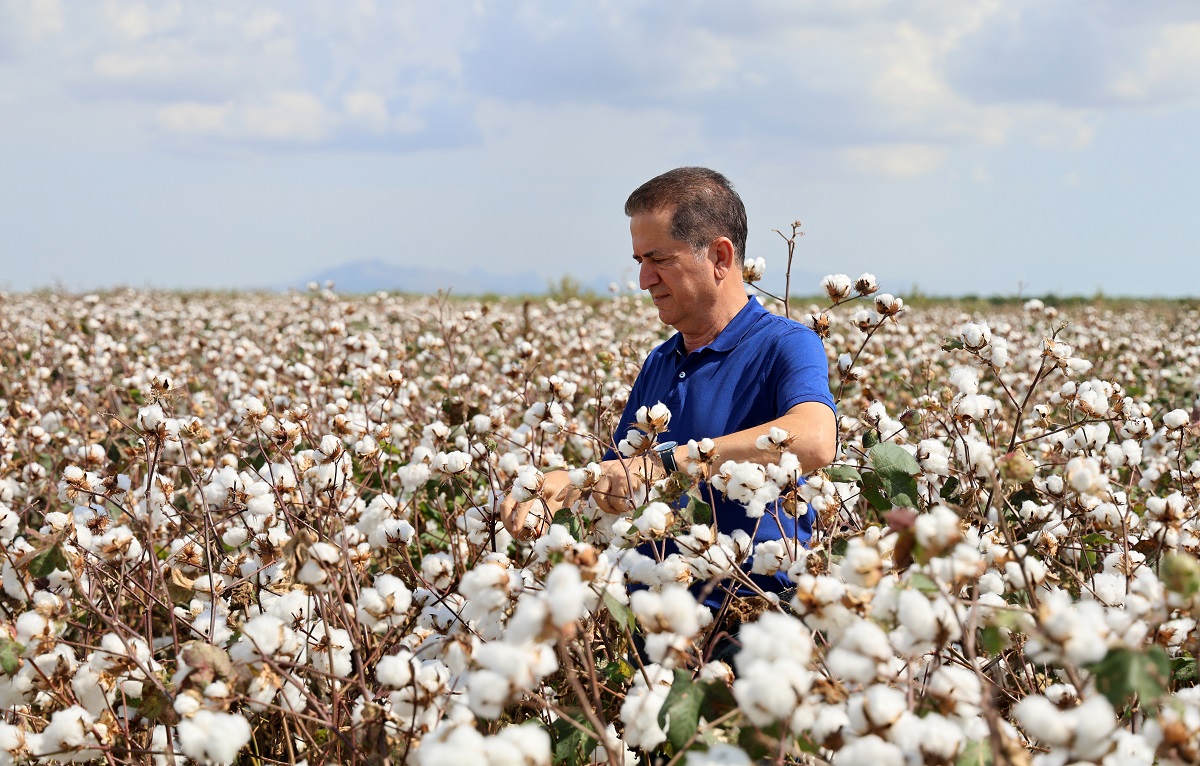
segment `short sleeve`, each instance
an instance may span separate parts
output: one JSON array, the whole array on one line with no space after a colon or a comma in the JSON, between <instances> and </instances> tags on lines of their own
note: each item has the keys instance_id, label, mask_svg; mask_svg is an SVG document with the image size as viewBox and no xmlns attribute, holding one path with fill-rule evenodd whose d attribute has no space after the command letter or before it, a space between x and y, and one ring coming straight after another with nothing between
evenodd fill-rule
<instances>
[{"instance_id":1,"label":"short sleeve","mask_svg":"<svg viewBox=\"0 0 1200 766\"><path fill-rule=\"evenodd\" d=\"M829 385L828 361L822 341L811 329L802 325L793 325L788 332L782 333L777 337L776 362L774 371L777 413L782 415L798 404L808 402L821 402L830 407L836 415L836 407Z\"/></svg>"}]
</instances>

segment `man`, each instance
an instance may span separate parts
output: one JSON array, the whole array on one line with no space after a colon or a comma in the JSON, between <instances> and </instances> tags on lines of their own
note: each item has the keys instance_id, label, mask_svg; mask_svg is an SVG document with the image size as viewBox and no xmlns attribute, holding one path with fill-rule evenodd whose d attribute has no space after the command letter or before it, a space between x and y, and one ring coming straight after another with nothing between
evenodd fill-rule
<instances>
[{"instance_id":1,"label":"man","mask_svg":"<svg viewBox=\"0 0 1200 766\"><path fill-rule=\"evenodd\" d=\"M714 439L716 467L729 460L765 463L779 459L776 454L758 449L755 441L774 427L786 430L793 437L786 448L796 455L805 474L827 465L835 456L837 431L834 404L828 385L827 361L820 339L807 327L770 313L747 296L741 273L748 227L744 205L725 176L705 168L689 167L674 169L640 186L627 200L634 259L640 266L640 287L651 295L662 321L678 332L650 353L634 385L614 439L624 439L639 407L664 402L672 413L668 429L659 439L678 442L673 455L678 468L686 471L689 440ZM753 535L755 543L785 537L807 542L811 532L811 513L795 520L773 505L761 520L747 518L744 507L715 494L714 517L720 532L742 529ZM613 513L630 510L629 498L639 476L610 450L593 496L602 509ZM547 474L542 491L551 512L572 500L566 471ZM516 504L510 500L501 507L502 522L517 536L528 535L527 516L533 503ZM780 583L760 581L759 585L779 591ZM719 597L705 602L719 604Z\"/></svg>"}]
</instances>

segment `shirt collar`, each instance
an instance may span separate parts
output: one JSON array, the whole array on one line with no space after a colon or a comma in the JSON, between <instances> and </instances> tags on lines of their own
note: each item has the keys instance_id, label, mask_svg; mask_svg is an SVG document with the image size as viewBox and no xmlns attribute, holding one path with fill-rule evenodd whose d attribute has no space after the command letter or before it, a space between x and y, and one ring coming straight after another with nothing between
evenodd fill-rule
<instances>
[{"instance_id":1,"label":"shirt collar","mask_svg":"<svg viewBox=\"0 0 1200 766\"><path fill-rule=\"evenodd\" d=\"M725 327L712 342L696 350L711 349L717 352L725 352L734 348L763 314L768 313L755 297L751 296L747 300L746 304ZM669 341L672 345L672 352L683 358L687 355L682 334L677 332Z\"/></svg>"}]
</instances>

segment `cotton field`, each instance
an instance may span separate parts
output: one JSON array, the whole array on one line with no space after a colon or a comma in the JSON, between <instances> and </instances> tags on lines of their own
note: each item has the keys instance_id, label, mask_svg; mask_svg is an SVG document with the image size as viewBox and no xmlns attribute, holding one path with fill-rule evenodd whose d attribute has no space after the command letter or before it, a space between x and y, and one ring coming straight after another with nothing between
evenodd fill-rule
<instances>
[{"instance_id":1,"label":"cotton field","mask_svg":"<svg viewBox=\"0 0 1200 766\"><path fill-rule=\"evenodd\" d=\"M622 438L630 461L643 461L670 412L645 412L637 438L612 433L644 355L670 332L639 296L527 301L340 295L328 289L281 295L144 293L0 295L0 762L551 764L835 763L841 766L1196 763L1200 758L1200 697L1195 656L1200 648L1200 309L1188 304L909 307L864 276L832 275L789 312L824 336L841 432L835 465L805 478L773 433L758 445L782 456L768 465L703 462L705 444L692 444L699 475L676 474L633 500L629 516L600 513L587 491L595 460ZM704 492L723 492L755 509L781 498L789 513L818 512L811 546L764 543L708 525ZM785 571L796 588L727 605L742 621L739 650L728 663L711 655L718 625L686 588L696 582L746 578ZM541 533L515 539L498 523L497 504L510 493L537 501L546 471L567 468L584 499ZM659 561L636 552L642 540L676 538L680 551Z\"/></svg>"}]
</instances>

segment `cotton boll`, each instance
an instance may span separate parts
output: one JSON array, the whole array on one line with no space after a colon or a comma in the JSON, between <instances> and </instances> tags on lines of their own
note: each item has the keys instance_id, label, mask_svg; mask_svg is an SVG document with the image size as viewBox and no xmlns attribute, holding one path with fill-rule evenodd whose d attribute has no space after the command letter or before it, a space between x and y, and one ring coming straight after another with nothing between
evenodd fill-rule
<instances>
[{"instance_id":1,"label":"cotton boll","mask_svg":"<svg viewBox=\"0 0 1200 766\"><path fill-rule=\"evenodd\" d=\"M867 296L872 294L878 290L878 285L875 275L870 273L863 273L854 281L854 291L860 295Z\"/></svg>"},{"instance_id":2,"label":"cotton boll","mask_svg":"<svg viewBox=\"0 0 1200 766\"><path fill-rule=\"evenodd\" d=\"M382 684L394 688L402 688L406 686L412 681L414 674L414 659L410 652L404 651L395 655L386 655L379 660L375 671L377 680Z\"/></svg>"},{"instance_id":3,"label":"cotton boll","mask_svg":"<svg viewBox=\"0 0 1200 766\"><path fill-rule=\"evenodd\" d=\"M755 259L746 259L743 265L742 270L743 281L747 283L757 282L763 278L766 268L766 263L764 258L760 257Z\"/></svg>"},{"instance_id":4,"label":"cotton boll","mask_svg":"<svg viewBox=\"0 0 1200 766\"><path fill-rule=\"evenodd\" d=\"M925 548L935 553L946 550L956 543L962 536L961 526L962 521L956 512L943 505L937 505L930 509L927 513L919 515L915 520L914 529L918 543Z\"/></svg>"},{"instance_id":5,"label":"cotton boll","mask_svg":"<svg viewBox=\"0 0 1200 766\"><path fill-rule=\"evenodd\" d=\"M1102 491L1108 486L1108 476L1095 458L1078 456L1068 461L1065 471L1065 478L1070 487L1080 493L1092 493Z\"/></svg>"},{"instance_id":6,"label":"cotton boll","mask_svg":"<svg viewBox=\"0 0 1200 766\"><path fill-rule=\"evenodd\" d=\"M979 677L972 669L958 665L947 664L937 668L929 677L927 688L929 692L942 700L944 713L967 719L980 715L982 700L982 689Z\"/></svg>"},{"instance_id":7,"label":"cotton boll","mask_svg":"<svg viewBox=\"0 0 1200 766\"><path fill-rule=\"evenodd\" d=\"M838 751L836 763L840 766L904 766L906 762L904 754L899 748L875 735L871 734L855 740Z\"/></svg>"},{"instance_id":8,"label":"cotton boll","mask_svg":"<svg viewBox=\"0 0 1200 766\"><path fill-rule=\"evenodd\" d=\"M866 543L860 536L850 540L845 554L841 563L840 573L845 582L851 585L868 588L873 587L879 580L882 575L883 567L883 560L877 547Z\"/></svg>"},{"instance_id":9,"label":"cotton boll","mask_svg":"<svg viewBox=\"0 0 1200 766\"><path fill-rule=\"evenodd\" d=\"M1118 726L1111 703L1104 696L1094 695L1083 701L1079 706L1061 715L1075 731L1071 749L1080 759L1091 760L1098 759L1110 750L1112 733Z\"/></svg>"},{"instance_id":10,"label":"cotton boll","mask_svg":"<svg viewBox=\"0 0 1200 766\"><path fill-rule=\"evenodd\" d=\"M951 763L962 749L966 736L962 726L937 713L931 713L923 717L911 716L911 729L904 720L889 731L889 739L907 752L919 751L926 755L927 762L944 763Z\"/></svg>"},{"instance_id":11,"label":"cotton boll","mask_svg":"<svg viewBox=\"0 0 1200 766\"><path fill-rule=\"evenodd\" d=\"M878 663L874 660L861 654L837 646L829 652L826 658L826 663L831 674L846 682L865 684L869 683L875 679L878 672Z\"/></svg>"},{"instance_id":12,"label":"cotton boll","mask_svg":"<svg viewBox=\"0 0 1200 766\"><path fill-rule=\"evenodd\" d=\"M830 748L835 748L839 747L843 738L843 731L848 730L850 725L849 719L846 713L844 703L821 706L816 718L811 727L811 734L816 742Z\"/></svg>"},{"instance_id":13,"label":"cotton boll","mask_svg":"<svg viewBox=\"0 0 1200 766\"><path fill-rule=\"evenodd\" d=\"M846 274L833 274L823 277L821 284L826 293L832 301L837 302L843 301L849 297L853 286L851 279Z\"/></svg>"},{"instance_id":14,"label":"cotton boll","mask_svg":"<svg viewBox=\"0 0 1200 766\"><path fill-rule=\"evenodd\" d=\"M907 703L903 692L891 687L877 684L870 687L860 696L851 697L849 708L851 723L862 732L884 729L897 722L907 710ZM858 709L854 702L860 702L862 719L861 723L855 721L854 711Z\"/></svg>"},{"instance_id":15,"label":"cotton boll","mask_svg":"<svg viewBox=\"0 0 1200 766\"><path fill-rule=\"evenodd\" d=\"M703 625L711 621L711 612L698 602L687 589L680 585L668 584L657 593L650 591L636 591L630 595L630 605L637 617L639 625L647 632L672 632L687 637L694 637Z\"/></svg>"},{"instance_id":16,"label":"cotton boll","mask_svg":"<svg viewBox=\"0 0 1200 766\"><path fill-rule=\"evenodd\" d=\"M463 764L488 764L487 739L471 726L465 725L444 725L439 727L423 740L417 754L417 763L421 766L459 766Z\"/></svg>"},{"instance_id":17,"label":"cotton boll","mask_svg":"<svg viewBox=\"0 0 1200 766\"><path fill-rule=\"evenodd\" d=\"M732 745L721 743L716 743L707 750L702 752L696 750L688 751L684 761L684 766L750 766L753 762L745 751Z\"/></svg>"},{"instance_id":18,"label":"cotton boll","mask_svg":"<svg viewBox=\"0 0 1200 766\"><path fill-rule=\"evenodd\" d=\"M935 639L938 633L938 623L932 606L928 598L918 590L903 590L899 595L898 608L898 618L901 624L918 640L931 641Z\"/></svg>"},{"instance_id":19,"label":"cotton boll","mask_svg":"<svg viewBox=\"0 0 1200 766\"><path fill-rule=\"evenodd\" d=\"M991 333L990 329L986 323L981 322L979 323L967 323L959 330L959 338L966 349L970 351L978 351L991 342Z\"/></svg>"},{"instance_id":20,"label":"cotton boll","mask_svg":"<svg viewBox=\"0 0 1200 766\"><path fill-rule=\"evenodd\" d=\"M1186 426L1190 421L1190 415L1186 410L1180 409L1175 409L1163 415L1163 426L1169 430L1179 430Z\"/></svg>"},{"instance_id":21,"label":"cotton boll","mask_svg":"<svg viewBox=\"0 0 1200 766\"><path fill-rule=\"evenodd\" d=\"M452 584L455 575L454 560L448 553L439 552L425 555L422 559L421 566L422 575L436 590L444 590Z\"/></svg>"},{"instance_id":22,"label":"cotton boll","mask_svg":"<svg viewBox=\"0 0 1200 766\"><path fill-rule=\"evenodd\" d=\"M348 631L338 628L328 628L322 623L318 623L311 631L308 641L308 658L313 667L320 672L344 677L350 675L352 671L351 651L354 647Z\"/></svg>"},{"instance_id":23,"label":"cotton boll","mask_svg":"<svg viewBox=\"0 0 1200 766\"><path fill-rule=\"evenodd\" d=\"M752 723L758 726L766 726L775 722L788 719L794 713L811 686L811 673L802 665L792 662L742 658L744 651L735 657L739 673L733 684L733 694L739 706Z\"/></svg>"},{"instance_id":24,"label":"cotton boll","mask_svg":"<svg viewBox=\"0 0 1200 766\"><path fill-rule=\"evenodd\" d=\"M774 575L785 563L785 558L788 554L783 542L779 540L767 540L757 544L754 549L752 573L762 575Z\"/></svg>"},{"instance_id":25,"label":"cotton boll","mask_svg":"<svg viewBox=\"0 0 1200 766\"><path fill-rule=\"evenodd\" d=\"M91 714L76 704L54 712L51 716L49 725L38 735L28 734L26 736L30 751L36 756L45 756L55 754L54 758L70 762L90 760L101 756L101 752L95 748L100 744L95 734L106 732L105 724L97 723Z\"/></svg>"},{"instance_id":26,"label":"cotton boll","mask_svg":"<svg viewBox=\"0 0 1200 766\"><path fill-rule=\"evenodd\" d=\"M242 625L242 637L252 645L254 654L265 657L273 656L282 646L285 636L285 626L282 620L274 616L265 614L255 617Z\"/></svg>"},{"instance_id":27,"label":"cotton boll","mask_svg":"<svg viewBox=\"0 0 1200 766\"><path fill-rule=\"evenodd\" d=\"M545 592L549 607L551 620L554 625L560 628L584 616L589 602L594 601L591 591L581 580L579 568L572 564L564 563L556 566L546 578Z\"/></svg>"},{"instance_id":28,"label":"cotton boll","mask_svg":"<svg viewBox=\"0 0 1200 766\"><path fill-rule=\"evenodd\" d=\"M658 714L670 691L672 678L670 671L658 665L652 664L645 667L641 673L635 675L633 685L627 693L620 711L620 717L625 727L625 742L631 747L652 750L666 740L666 733L658 724Z\"/></svg>"},{"instance_id":29,"label":"cotton boll","mask_svg":"<svg viewBox=\"0 0 1200 766\"><path fill-rule=\"evenodd\" d=\"M487 739L486 744L489 754L488 766L551 766L551 743L549 735L542 727L536 724L510 725Z\"/></svg>"},{"instance_id":30,"label":"cotton boll","mask_svg":"<svg viewBox=\"0 0 1200 766\"><path fill-rule=\"evenodd\" d=\"M979 389L978 382L978 373L975 369L967 367L961 367L953 370L950 375L949 380L950 384L958 389L959 394L964 396L977 394Z\"/></svg>"},{"instance_id":31,"label":"cotton boll","mask_svg":"<svg viewBox=\"0 0 1200 766\"><path fill-rule=\"evenodd\" d=\"M653 502L646 506L633 524L642 535L649 538L656 538L664 536L667 530L674 522L674 512L671 507L661 502Z\"/></svg>"},{"instance_id":32,"label":"cotton boll","mask_svg":"<svg viewBox=\"0 0 1200 766\"><path fill-rule=\"evenodd\" d=\"M467 703L473 713L481 718L492 719L499 718L503 712L503 707L511 691L510 683L504 676L491 670L481 669L470 673L467 678L466 687Z\"/></svg>"}]
</instances>

